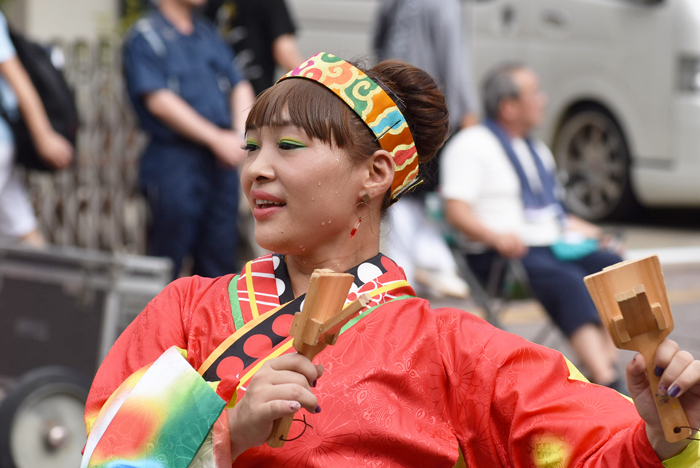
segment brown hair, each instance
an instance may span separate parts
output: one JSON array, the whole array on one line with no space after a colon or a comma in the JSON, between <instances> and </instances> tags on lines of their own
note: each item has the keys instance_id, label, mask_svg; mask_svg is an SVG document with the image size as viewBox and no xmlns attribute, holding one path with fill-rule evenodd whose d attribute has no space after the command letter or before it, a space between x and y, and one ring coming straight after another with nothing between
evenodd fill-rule
<instances>
[{"instance_id":1,"label":"brown hair","mask_svg":"<svg viewBox=\"0 0 700 468\"><path fill-rule=\"evenodd\" d=\"M347 150L356 161L362 161L380 148L373 133L354 111L331 91L320 84L307 79L287 79L268 89L258 97L249 114L246 124L246 129L289 124L302 128L308 136ZM432 77L422 70L404 62L389 59L364 72L384 88L402 111L413 136L420 161L423 163L433 158L438 149L443 145L448 135L449 119L445 98Z\"/></svg>"}]
</instances>

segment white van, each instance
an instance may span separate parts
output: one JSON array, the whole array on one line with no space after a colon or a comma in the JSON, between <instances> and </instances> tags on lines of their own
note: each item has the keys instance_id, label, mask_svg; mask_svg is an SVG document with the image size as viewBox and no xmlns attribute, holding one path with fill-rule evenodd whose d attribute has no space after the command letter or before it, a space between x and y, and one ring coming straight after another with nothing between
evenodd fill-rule
<instances>
[{"instance_id":1,"label":"white van","mask_svg":"<svg viewBox=\"0 0 700 468\"><path fill-rule=\"evenodd\" d=\"M486 73L494 66L505 61L524 62L541 76L543 88L551 99L540 135L553 149L563 174L567 176L567 204L572 211L593 221L623 215L634 206L635 199L645 206L700 206L700 0L462 0L464 29L473 59L477 83L481 83ZM348 58L363 55L371 56L371 32L378 7L378 0L288 0L300 28L299 38L302 51L307 56L322 50Z\"/></svg>"}]
</instances>

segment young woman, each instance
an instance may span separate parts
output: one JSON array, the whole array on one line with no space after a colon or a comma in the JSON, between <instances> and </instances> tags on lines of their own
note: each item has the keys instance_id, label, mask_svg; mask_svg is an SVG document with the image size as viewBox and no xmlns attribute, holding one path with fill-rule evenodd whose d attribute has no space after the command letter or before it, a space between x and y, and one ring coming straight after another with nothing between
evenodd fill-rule
<instances>
[{"instance_id":1,"label":"young woman","mask_svg":"<svg viewBox=\"0 0 700 468\"><path fill-rule=\"evenodd\" d=\"M428 74L403 62L386 61L365 72L329 54L317 54L259 97L251 111L247 126L247 158L240 176L256 220L256 241L275 253L249 262L240 275L211 279L192 277L178 280L165 289L121 336L97 373L85 412L89 435L83 466L108 466L109 461L127 466L169 466L168 457L184 444L181 433L201 444L202 428L215 427L207 440L212 466L300 466L453 467L461 454L470 467L513 466L662 467L662 460L672 459L666 466L697 466L698 443L689 441L666 443L653 401L652 391L680 397L692 426L700 422L700 363L670 340L661 344L655 361L663 389L650 389L640 354L627 367L627 378L634 404L612 390L587 383L561 354L496 329L469 313L453 309L432 310L427 301L414 297L400 267L378 252L380 220L387 207L414 183L418 162L431 158L445 139L448 119L444 98ZM287 334L292 315L301 308L312 272L319 267L355 274L348 302L367 291L373 300L358 318L346 326L337 344L327 348L311 362L294 352ZM238 384L237 403L214 422L200 423L204 398L178 396L179 403L165 407L164 398L152 398L127 410L118 408L140 375L147 377L173 346L180 348L189 365L208 381L220 381L219 389ZM300 412L283 449L264 446L275 419ZM166 414L180 418L172 432L153 429ZM163 380L167 370L150 380Z\"/></svg>"}]
</instances>

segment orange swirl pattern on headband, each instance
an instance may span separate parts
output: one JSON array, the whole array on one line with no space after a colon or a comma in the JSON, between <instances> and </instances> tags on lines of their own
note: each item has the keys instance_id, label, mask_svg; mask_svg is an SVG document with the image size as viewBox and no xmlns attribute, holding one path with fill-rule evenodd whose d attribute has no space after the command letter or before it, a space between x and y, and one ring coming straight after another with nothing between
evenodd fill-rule
<instances>
[{"instance_id":1,"label":"orange swirl pattern on headband","mask_svg":"<svg viewBox=\"0 0 700 468\"><path fill-rule=\"evenodd\" d=\"M353 65L331 54L322 52L313 56L279 80L291 78L304 78L320 83L340 97L363 121L375 135L381 147L392 155L395 161L396 169L391 189L391 199L394 203L407 191L419 182L417 178L419 161L413 138L407 123L400 110L386 92L363 72Z\"/></svg>"}]
</instances>

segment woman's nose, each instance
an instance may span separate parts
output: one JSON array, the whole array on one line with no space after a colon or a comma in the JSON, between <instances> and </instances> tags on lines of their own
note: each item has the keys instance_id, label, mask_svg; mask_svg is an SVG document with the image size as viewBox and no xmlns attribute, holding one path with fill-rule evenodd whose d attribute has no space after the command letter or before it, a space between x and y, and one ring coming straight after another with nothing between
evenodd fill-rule
<instances>
[{"instance_id":1,"label":"woman's nose","mask_svg":"<svg viewBox=\"0 0 700 468\"><path fill-rule=\"evenodd\" d=\"M244 170L248 178L252 181L261 181L274 179L275 172L272 163L269 152L262 148L260 148L254 155L250 155Z\"/></svg>"}]
</instances>

